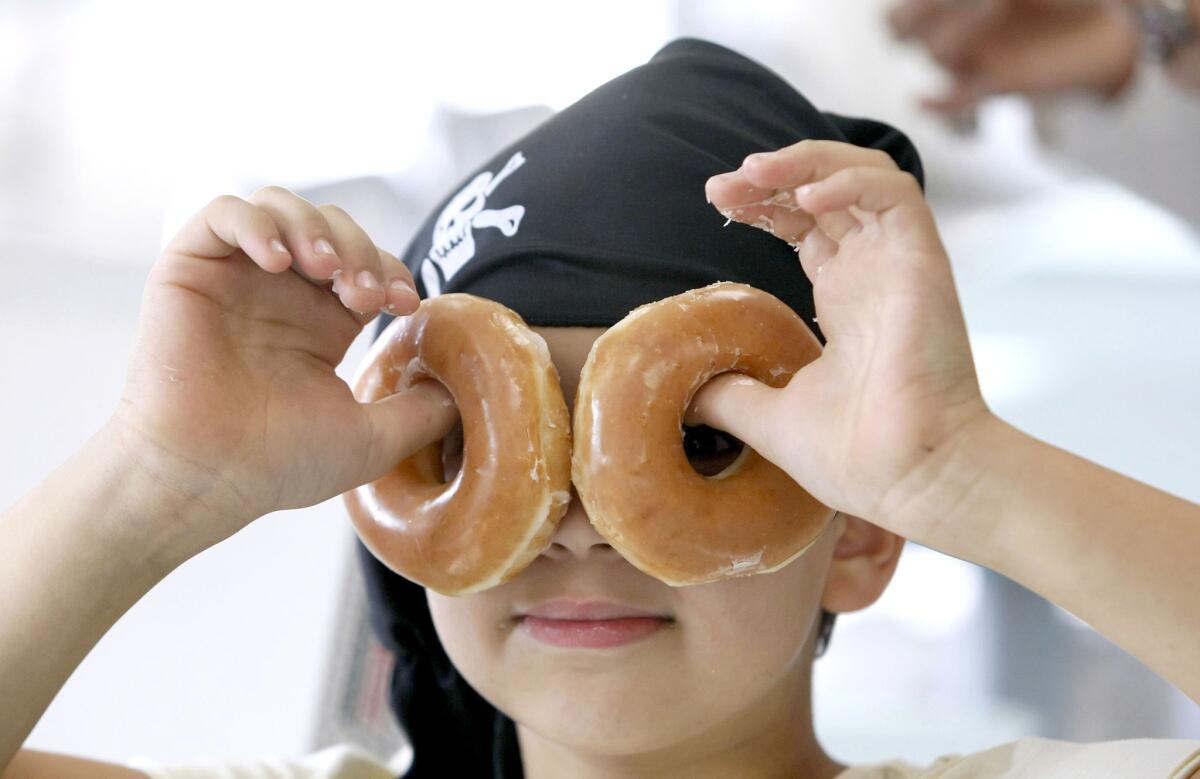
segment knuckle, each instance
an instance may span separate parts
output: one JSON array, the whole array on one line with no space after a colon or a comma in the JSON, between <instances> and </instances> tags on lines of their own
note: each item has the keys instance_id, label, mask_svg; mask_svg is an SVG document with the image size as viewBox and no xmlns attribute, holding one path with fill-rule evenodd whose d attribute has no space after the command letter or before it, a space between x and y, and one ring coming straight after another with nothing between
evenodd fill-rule
<instances>
[{"instance_id":1,"label":"knuckle","mask_svg":"<svg viewBox=\"0 0 1200 779\"><path fill-rule=\"evenodd\" d=\"M900 185L903 189L907 190L908 194L920 196L921 192L921 187L919 182L913 174L907 171L902 171L898 170L896 173L900 181Z\"/></svg>"},{"instance_id":2,"label":"knuckle","mask_svg":"<svg viewBox=\"0 0 1200 779\"><path fill-rule=\"evenodd\" d=\"M223 209L237 207L245 203L240 197L230 194L222 194L213 198L205 209L219 208Z\"/></svg>"},{"instance_id":3,"label":"knuckle","mask_svg":"<svg viewBox=\"0 0 1200 779\"><path fill-rule=\"evenodd\" d=\"M259 187L251 196L250 200L267 200L265 199L277 200L286 197L295 196L290 190L278 185L272 184Z\"/></svg>"},{"instance_id":4,"label":"knuckle","mask_svg":"<svg viewBox=\"0 0 1200 779\"><path fill-rule=\"evenodd\" d=\"M828 148L824 142L814 139L805 139L794 145L797 157L806 158L810 160L817 165L823 164L828 155Z\"/></svg>"},{"instance_id":5,"label":"knuckle","mask_svg":"<svg viewBox=\"0 0 1200 779\"><path fill-rule=\"evenodd\" d=\"M257 190L249 199L279 221L280 226L296 233L314 240L322 237L329 238L331 233L329 226L318 211L310 202L284 187L276 185L266 185Z\"/></svg>"},{"instance_id":6,"label":"knuckle","mask_svg":"<svg viewBox=\"0 0 1200 779\"><path fill-rule=\"evenodd\" d=\"M815 149L818 148L816 140L806 138L795 142L779 151L784 158L792 161L804 158L813 154Z\"/></svg>"},{"instance_id":7,"label":"knuckle","mask_svg":"<svg viewBox=\"0 0 1200 779\"><path fill-rule=\"evenodd\" d=\"M740 166L747 169L761 166L765 160L762 152L753 152L744 157Z\"/></svg>"},{"instance_id":8,"label":"knuckle","mask_svg":"<svg viewBox=\"0 0 1200 779\"><path fill-rule=\"evenodd\" d=\"M803 142L805 144L800 150L798 157L799 162L794 171L802 178L815 180L826 178L846 166L838 163L837 155L830 142L810 139Z\"/></svg>"},{"instance_id":9,"label":"knuckle","mask_svg":"<svg viewBox=\"0 0 1200 779\"><path fill-rule=\"evenodd\" d=\"M852 191L862 191L869 187L872 179L872 174L876 169L869 167L858 166L845 169L838 174L836 174L840 184L835 183L835 189L848 189Z\"/></svg>"},{"instance_id":10,"label":"knuckle","mask_svg":"<svg viewBox=\"0 0 1200 779\"><path fill-rule=\"evenodd\" d=\"M347 211L338 205L326 203L317 206L317 210L322 214L328 216L332 216L343 219L351 219Z\"/></svg>"},{"instance_id":11,"label":"knuckle","mask_svg":"<svg viewBox=\"0 0 1200 779\"><path fill-rule=\"evenodd\" d=\"M873 165L877 167L891 169L896 169L897 167L891 155L882 149L872 148L867 151Z\"/></svg>"}]
</instances>

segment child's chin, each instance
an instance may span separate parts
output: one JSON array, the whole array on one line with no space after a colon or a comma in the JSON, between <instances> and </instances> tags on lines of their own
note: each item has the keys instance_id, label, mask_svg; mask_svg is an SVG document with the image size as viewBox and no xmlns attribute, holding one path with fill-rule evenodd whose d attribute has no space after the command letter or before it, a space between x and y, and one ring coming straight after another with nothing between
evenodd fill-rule
<instances>
[{"instance_id":1,"label":"child's chin","mask_svg":"<svg viewBox=\"0 0 1200 779\"><path fill-rule=\"evenodd\" d=\"M626 708L598 711L585 708L570 716L561 716L540 721L531 720L528 726L545 738L559 745L588 754L615 757L650 753L666 749L678 742L681 730L666 712L655 712L655 716L631 715Z\"/></svg>"},{"instance_id":2,"label":"child's chin","mask_svg":"<svg viewBox=\"0 0 1200 779\"><path fill-rule=\"evenodd\" d=\"M521 694L506 713L544 737L562 745L593 753L613 756L643 753L664 748L678 741L682 733L696 730L701 724L693 719L698 712L677 705L688 696L676 662L674 677L666 667L656 673L657 679L652 681L636 674L606 673L593 668L570 670L544 668L546 673L538 680L527 680L520 688Z\"/></svg>"}]
</instances>

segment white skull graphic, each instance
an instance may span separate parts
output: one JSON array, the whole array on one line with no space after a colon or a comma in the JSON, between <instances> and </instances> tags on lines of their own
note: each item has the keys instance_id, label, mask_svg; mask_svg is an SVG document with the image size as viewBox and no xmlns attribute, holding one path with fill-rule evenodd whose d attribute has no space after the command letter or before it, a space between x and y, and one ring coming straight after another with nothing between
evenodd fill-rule
<instances>
[{"instance_id":1,"label":"white skull graphic","mask_svg":"<svg viewBox=\"0 0 1200 779\"><path fill-rule=\"evenodd\" d=\"M428 297L440 294L443 281L448 281L475 255L476 247L473 231L478 228L496 228L507 238L516 234L525 211L524 206L516 205L497 210L484 209L487 199L502 181L525 163L525 157L518 151L508 161L495 177L490 171L480 172L446 204L435 223L430 251L421 265L421 277Z\"/></svg>"}]
</instances>

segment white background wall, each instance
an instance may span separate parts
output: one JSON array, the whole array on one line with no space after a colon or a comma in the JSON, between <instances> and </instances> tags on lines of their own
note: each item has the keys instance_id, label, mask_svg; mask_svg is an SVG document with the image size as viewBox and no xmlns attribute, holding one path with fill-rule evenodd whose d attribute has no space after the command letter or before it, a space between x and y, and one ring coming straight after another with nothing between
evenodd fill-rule
<instances>
[{"instance_id":1,"label":"white background wall","mask_svg":"<svg viewBox=\"0 0 1200 779\"><path fill-rule=\"evenodd\" d=\"M545 2L467 3L454 12L350 1L334 11L282 3L22 2L0 4L0 264L0 440L6 442L0 504L7 506L65 457L106 418L118 397L144 279L166 232L220 191L249 195L248 182L277 181L297 188L367 174L440 188L447 164L425 133L437 102L481 112L540 102L556 108L647 57L676 31L703 33L777 67L822 108L892 120L915 137L929 167L929 193L950 247L986 395L1001 415L1037 436L1199 502L1200 252L1193 229L1145 199L1034 146L1028 106L1003 101L984 114L980 136L959 138L912 108L914 91L937 80L928 62L887 40L877 19L881 2L841 3L624 2L584 13L574 4ZM351 536L338 502L265 517L176 571L111 630L68 683L29 739L29 746L117 760L140 752L171 761L307 752ZM908 550L895 584L878 607L841 620L830 655L818 663L817 689L819 730L838 755L855 760L976 748L1021 734L1053 732L1062 711L1015 698L996 679L996 584L973 567L917 548ZM1077 679L1060 700L1094 680L1129 679L1126 710L1153 732L1137 733L1124 713L1070 721L1086 737L1196 734L1197 709L1067 618L1079 650L1064 662L1098 657L1095 676ZM397 250L406 236L379 193L379 208L351 211L381 244ZM360 339L342 367L346 376L363 351ZM1185 155L1178 175L1200 181ZM1163 140L1145 153L1172 154Z\"/></svg>"}]
</instances>

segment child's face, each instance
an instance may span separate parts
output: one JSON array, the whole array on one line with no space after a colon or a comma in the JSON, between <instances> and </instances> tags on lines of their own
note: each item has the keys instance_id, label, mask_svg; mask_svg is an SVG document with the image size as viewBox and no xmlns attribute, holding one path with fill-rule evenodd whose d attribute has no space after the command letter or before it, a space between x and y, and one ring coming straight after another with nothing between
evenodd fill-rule
<instances>
[{"instance_id":1,"label":"child's face","mask_svg":"<svg viewBox=\"0 0 1200 779\"><path fill-rule=\"evenodd\" d=\"M547 550L510 582L478 594L450 598L428 590L428 600L439 637L456 667L481 694L520 725L553 742L573 749L612 755L638 753L666 748L696 738L724 740L755 732L759 717L807 716L812 647L825 583L841 522L833 522L810 549L780 571L675 589L636 569L605 542L589 522L582 506L575 498ZM671 617L658 629L636 641L609 648L564 648L538 641L520 623L518 612L556 598L611 601ZM561 378L564 395L571 407L581 368L601 328L541 328Z\"/></svg>"}]
</instances>

